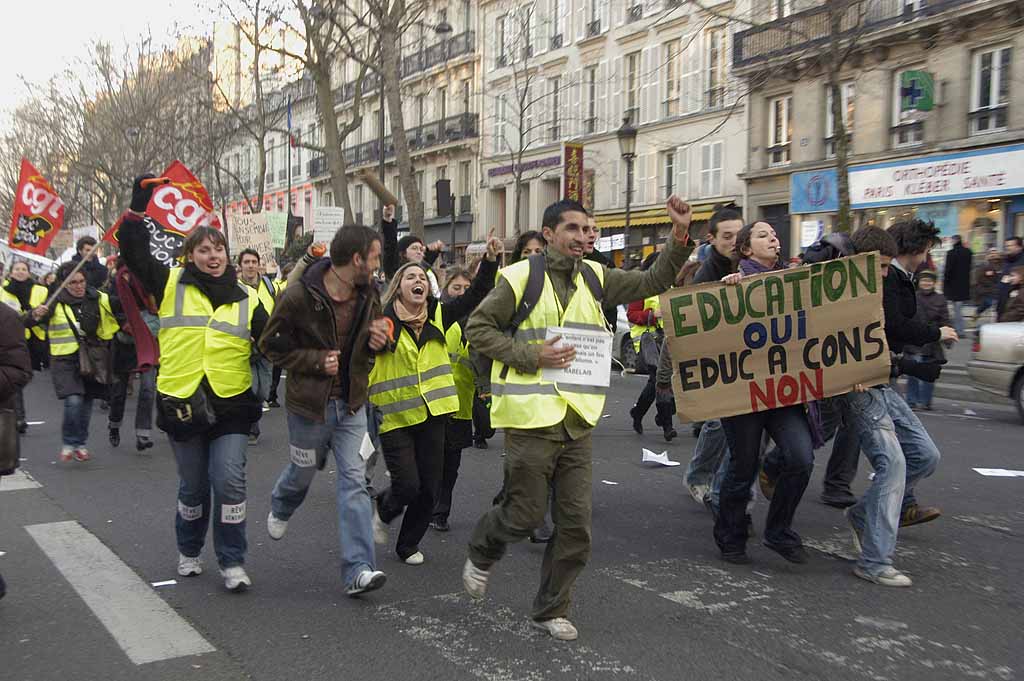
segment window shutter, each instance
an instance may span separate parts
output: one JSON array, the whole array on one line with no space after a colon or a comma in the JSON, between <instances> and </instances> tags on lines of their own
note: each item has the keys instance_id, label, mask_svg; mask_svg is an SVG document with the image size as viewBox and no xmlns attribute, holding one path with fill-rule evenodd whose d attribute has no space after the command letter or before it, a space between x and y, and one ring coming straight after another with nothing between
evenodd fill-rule
<instances>
[{"instance_id":1,"label":"window shutter","mask_svg":"<svg viewBox=\"0 0 1024 681\"><path fill-rule=\"evenodd\" d=\"M607 60L600 61L597 73L596 96L597 97L595 131L598 132L605 132L608 127L608 121L610 117L608 103L609 77Z\"/></svg>"},{"instance_id":2,"label":"window shutter","mask_svg":"<svg viewBox=\"0 0 1024 681\"><path fill-rule=\"evenodd\" d=\"M601 32L606 33L610 27L610 4L611 0L596 0L601 2Z\"/></svg>"},{"instance_id":3,"label":"window shutter","mask_svg":"<svg viewBox=\"0 0 1024 681\"><path fill-rule=\"evenodd\" d=\"M565 117L564 125L566 129L565 138L575 138L581 135L583 114L582 105L584 98L583 92L584 88L583 81L584 73L584 69L578 69L575 79L570 89L571 97L569 101L571 107L569 115Z\"/></svg>"},{"instance_id":4,"label":"window shutter","mask_svg":"<svg viewBox=\"0 0 1024 681\"><path fill-rule=\"evenodd\" d=\"M702 80L700 67L701 61L701 45L700 34L693 33L683 39L685 46L683 50L682 67L682 85L681 89L682 97L682 113L693 113L701 110L702 94L701 88Z\"/></svg>"},{"instance_id":5,"label":"window shutter","mask_svg":"<svg viewBox=\"0 0 1024 681\"><path fill-rule=\"evenodd\" d=\"M723 159L723 151L724 143L719 141L712 144L712 166L714 170L712 178L712 195L717 196L722 195L722 179L723 171L722 167Z\"/></svg>"},{"instance_id":6,"label":"window shutter","mask_svg":"<svg viewBox=\"0 0 1024 681\"><path fill-rule=\"evenodd\" d=\"M653 67L653 51L656 47L645 47L641 54L640 68L639 101L640 113L639 118L641 124L649 123L657 119L655 108L651 100L657 73L661 71Z\"/></svg>"},{"instance_id":7,"label":"window shutter","mask_svg":"<svg viewBox=\"0 0 1024 681\"><path fill-rule=\"evenodd\" d=\"M620 185L620 167L623 163L621 159L617 157L612 160L611 165L612 176L611 179L611 201L610 208L616 208L622 204L623 195Z\"/></svg>"},{"instance_id":8,"label":"window shutter","mask_svg":"<svg viewBox=\"0 0 1024 681\"><path fill-rule=\"evenodd\" d=\"M547 0L537 0L530 11L530 43L533 47L533 54L540 54L547 51L548 43L548 11Z\"/></svg>"},{"instance_id":9,"label":"window shutter","mask_svg":"<svg viewBox=\"0 0 1024 681\"><path fill-rule=\"evenodd\" d=\"M558 16L553 18L557 23L557 34L562 35L563 48L572 42L572 38L570 27L570 20L572 13L572 0L560 0Z\"/></svg>"},{"instance_id":10,"label":"window shutter","mask_svg":"<svg viewBox=\"0 0 1024 681\"><path fill-rule=\"evenodd\" d=\"M623 57L614 57L611 79L612 96L609 114L610 124L617 127L619 122L622 118L623 110L623 95L622 91L623 83Z\"/></svg>"},{"instance_id":11,"label":"window shutter","mask_svg":"<svg viewBox=\"0 0 1024 681\"><path fill-rule=\"evenodd\" d=\"M586 16L587 2L592 0L575 0L576 6L574 14L575 29L576 41L583 40L586 36ZM567 5L570 0L566 0Z\"/></svg>"},{"instance_id":12,"label":"window shutter","mask_svg":"<svg viewBox=\"0 0 1024 681\"><path fill-rule=\"evenodd\" d=\"M635 0L615 0L614 5L611 9L611 13L610 18L611 22L611 26L617 28L625 25L625 16L627 9L627 5L632 5ZM608 22L602 19L602 32L608 28ZM610 0L602 0L606 8Z\"/></svg>"}]
</instances>

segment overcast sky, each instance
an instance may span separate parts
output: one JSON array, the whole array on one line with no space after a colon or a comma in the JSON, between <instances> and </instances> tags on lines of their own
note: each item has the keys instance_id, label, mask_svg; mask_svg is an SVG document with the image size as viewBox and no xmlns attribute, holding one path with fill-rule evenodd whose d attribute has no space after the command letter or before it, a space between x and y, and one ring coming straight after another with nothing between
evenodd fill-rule
<instances>
[{"instance_id":1,"label":"overcast sky","mask_svg":"<svg viewBox=\"0 0 1024 681\"><path fill-rule=\"evenodd\" d=\"M7 115L27 94L21 78L43 83L70 64L86 55L89 43L97 39L110 42L117 48L135 40L149 32L155 45L174 44L175 26L190 34L208 33L207 28L212 27L213 11L218 5L218 0L104 0L92 3L79 0L47 0L28 2L4 2L5 31L0 46L0 112L5 120Z\"/></svg>"}]
</instances>

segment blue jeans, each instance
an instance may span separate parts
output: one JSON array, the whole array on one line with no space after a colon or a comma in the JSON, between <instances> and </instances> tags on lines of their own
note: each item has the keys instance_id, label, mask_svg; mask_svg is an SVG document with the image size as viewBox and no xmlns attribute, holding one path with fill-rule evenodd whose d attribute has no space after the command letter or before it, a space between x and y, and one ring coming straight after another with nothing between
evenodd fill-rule
<instances>
[{"instance_id":1,"label":"blue jeans","mask_svg":"<svg viewBox=\"0 0 1024 681\"><path fill-rule=\"evenodd\" d=\"M685 478L687 485L706 485L710 483L722 460L727 451L728 447L720 419L706 420L701 429L693 455L686 471Z\"/></svg>"},{"instance_id":2,"label":"blue jeans","mask_svg":"<svg viewBox=\"0 0 1024 681\"><path fill-rule=\"evenodd\" d=\"M78 448L85 447L88 439L90 421L92 412L93 398L80 394L71 394L64 398L64 404L62 428L62 445Z\"/></svg>"},{"instance_id":3,"label":"blue jeans","mask_svg":"<svg viewBox=\"0 0 1024 681\"><path fill-rule=\"evenodd\" d=\"M927 382L919 379L912 376L908 376L906 396L906 402L911 406L931 406L932 398L934 391L934 383ZM922 355L912 354L907 357L917 363L922 363L926 360Z\"/></svg>"},{"instance_id":4,"label":"blue jeans","mask_svg":"<svg viewBox=\"0 0 1024 681\"><path fill-rule=\"evenodd\" d=\"M181 554L192 557L198 556L203 548L206 533L212 516L214 531L214 546L219 566L223 569L244 564L247 547L246 534L246 467L247 436L243 434L225 434L208 442L202 435L184 441L170 440L180 477L176 523L177 544ZM211 488L213 500L211 513Z\"/></svg>"},{"instance_id":5,"label":"blue jeans","mask_svg":"<svg viewBox=\"0 0 1024 681\"><path fill-rule=\"evenodd\" d=\"M963 311L964 301L952 301L953 311L953 324L958 335L963 336L965 329L965 323L963 315Z\"/></svg>"},{"instance_id":6,"label":"blue jeans","mask_svg":"<svg viewBox=\"0 0 1024 681\"><path fill-rule=\"evenodd\" d=\"M359 452L364 436L367 432L367 416L364 407L351 415L345 401L329 400L324 423L319 423L293 413L288 413L289 440L291 461L280 475L272 492L271 506L274 517L288 521L304 500L317 469L317 455L330 448L334 455L337 471L336 491L342 576L345 585L351 585L362 571L376 569L372 531L372 505L365 478L365 462Z\"/></svg>"},{"instance_id":7,"label":"blue jeans","mask_svg":"<svg viewBox=\"0 0 1024 681\"><path fill-rule=\"evenodd\" d=\"M863 393L849 393L835 398L841 406L846 424L875 471L875 477L865 494L849 511L852 521L862 532L862 551L857 564L869 574L879 574L892 564L902 509L915 503L911 489L917 481L932 474L940 458L940 453L917 417L898 393L889 386L872 388Z\"/></svg>"}]
</instances>

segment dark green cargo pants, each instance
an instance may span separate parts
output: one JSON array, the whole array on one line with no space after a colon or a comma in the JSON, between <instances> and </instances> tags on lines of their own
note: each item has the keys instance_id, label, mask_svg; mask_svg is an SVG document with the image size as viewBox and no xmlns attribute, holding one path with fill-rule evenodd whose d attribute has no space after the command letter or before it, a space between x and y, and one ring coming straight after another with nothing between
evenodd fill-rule
<instances>
[{"instance_id":1,"label":"dark green cargo pants","mask_svg":"<svg viewBox=\"0 0 1024 681\"><path fill-rule=\"evenodd\" d=\"M480 519L470 540L468 557L479 567L487 570L503 556L507 545L529 537L532 530L542 525L547 508L549 489L553 482L553 516L555 532L546 549L541 570L541 584L534 602L532 617L537 621L567 616L574 583L589 559L591 546L591 463L592 441L589 433L578 439L559 441L526 435L523 430L505 433L506 454L505 463L506 493L501 504L493 508Z\"/></svg>"}]
</instances>

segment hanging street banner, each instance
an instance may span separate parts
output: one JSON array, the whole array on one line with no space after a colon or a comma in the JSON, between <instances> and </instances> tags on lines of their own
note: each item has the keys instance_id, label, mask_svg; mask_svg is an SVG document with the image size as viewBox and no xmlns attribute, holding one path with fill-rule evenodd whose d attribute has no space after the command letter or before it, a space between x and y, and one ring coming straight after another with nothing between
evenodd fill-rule
<instances>
[{"instance_id":1,"label":"hanging street banner","mask_svg":"<svg viewBox=\"0 0 1024 681\"><path fill-rule=\"evenodd\" d=\"M12 220L8 238L10 248L44 256L53 239L63 225L65 206L51 185L26 158L22 158L18 185L15 193Z\"/></svg>"},{"instance_id":2,"label":"hanging street banner","mask_svg":"<svg viewBox=\"0 0 1024 681\"><path fill-rule=\"evenodd\" d=\"M584 199L584 147L580 144L564 143L563 148L564 169L563 184L564 198L582 203Z\"/></svg>"},{"instance_id":3,"label":"hanging street banner","mask_svg":"<svg viewBox=\"0 0 1024 681\"><path fill-rule=\"evenodd\" d=\"M58 263L48 258L28 252L15 250L10 248L6 240L0 239L0 251L4 265L4 272L8 274L12 265L17 262L25 262L29 269L31 275L40 278L56 270L58 266Z\"/></svg>"},{"instance_id":4,"label":"hanging street banner","mask_svg":"<svg viewBox=\"0 0 1024 681\"><path fill-rule=\"evenodd\" d=\"M156 189L148 205L144 221L150 232L151 253L168 267L174 265L186 238L196 227L207 226L222 229L220 220L213 208L213 203L205 187L182 162L175 159L160 176L170 178L171 182ZM120 217L106 234L103 239L118 246L117 234L121 221Z\"/></svg>"},{"instance_id":5,"label":"hanging street banner","mask_svg":"<svg viewBox=\"0 0 1024 681\"><path fill-rule=\"evenodd\" d=\"M249 248L258 251L262 265L268 266L275 262L271 236L268 226L268 213L249 214L232 215L229 222L229 239L231 251L236 258L242 250Z\"/></svg>"},{"instance_id":6,"label":"hanging street banner","mask_svg":"<svg viewBox=\"0 0 1024 681\"><path fill-rule=\"evenodd\" d=\"M876 252L800 267L744 277L738 285L716 283L673 289L661 295L661 308L665 313L665 330L673 361L673 388L679 416L689 422L763 411L803 403L849 392L856 383L872 386L889 381L890 361L884 330L880 260Z\"/></svg>"}]
</instances>

